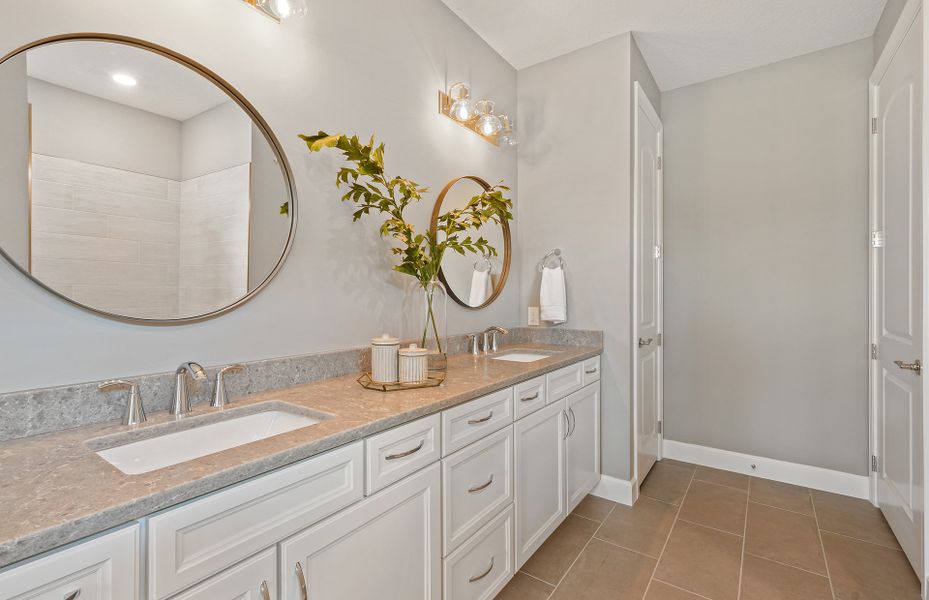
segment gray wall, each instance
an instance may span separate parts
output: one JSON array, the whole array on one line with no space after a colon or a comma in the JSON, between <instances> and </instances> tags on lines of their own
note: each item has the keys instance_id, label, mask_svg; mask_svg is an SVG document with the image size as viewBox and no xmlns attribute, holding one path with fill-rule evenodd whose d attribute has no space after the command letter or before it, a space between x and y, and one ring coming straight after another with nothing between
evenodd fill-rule
<instances>
[{"instance_id":1,"label":"gray wall","mask_svg":"<svg viewBox=\"0 0 929 600\"><path fill-rule=\"evenodd\" d=\"M180 158L181 124L176 120L55 85L29 77L29 98L33 106L33 151L37 153L171 179L180 180Z\"/></svg>"},{"instance_id":2,"label":"gray wall","mask_svg":"<svg viewBox=\"0 0 929 600\"><path fill-rule=\"evenodd\" d=\"M568 320L566 327L601 329L605 332L602 387L602 462L604 474L623 479L630 478L631 410L629 400L631 353L630 345L631 211L631 64L643 76L644 61L633 60L633 39L628 33L520 71L518 116L522 139L519 152L519 187L524 203L519 212L522 261L521 306L538 305L539 277L535 266L548 250L559 247L567 264ZM658 95L653 82L648 85Z\"/></svg>"},{"instance_id":3,"label":"gray wall","mask_svg":"<svg viewBox=\"0 0 929 600\"><path fill-rule=\"evenodd\" d=\"M248 115L234 102L230 100L183 121L181 125L181 180L191 179L248 163L252 160L252 122Z\"/></svg>"},{"instance_id":4,"label":"gray wall","mask_svg":"<svg viewBox=\"0 0 929 600\"><path fill-rule=\"evenodd\" d=\"M665 93L662 100L665 133L665 432L668 439L860 474L867 473L868 431L868 244L868 78L872 63L873 42L869 39Z\"/></svg>"},{"instance_id":5,"label":"gray wall","mask_svg":"<svg viewBox=\"0 0 929 600\"><path fill-rule=\"evenodd\" d=\"M8 61L0 71L0 240L6 253L19 264L28 269L30 254L30 205L28 179L30 152L29 121L25 56L19 56Z\"/></svg>"},{"instance_id":6,"label":"gray wall","mask_svg":"<svg viewBox=\"0 0 929 600\"><path fill-rule=\"evenodd\" d=\"M873 36L874 58L876 62L887 43L892 32L908 0L887 0L886 4Z\"/></svg>"},{"instance_id":7,"label":"gray wall","mask_svg":"<svg viewBox=\"0 0 929 600\"><path fill-rule=\"evenodd\" d=\"M4 333L0 358L0 392L170 370L185 359L217 364L356 346L385 331L396 330L408 277L392 273L389 243L378 236L375 222L351 223L351 207L341 203L334 176L342 161L332 153L310 155L296 134L323 129L376 136L387 143L387 170L431 187L430 201L450 178L473 173L491 181L504 180L516 189L516 155L491 145L436 112L436 91L457 80L471 80L476 94L493 98L502 113L516 107L516 71L441 3L431 0L313 2L310 17L281 25L261 16L243 2L191 2L184 0L115 3L110 0L46 0L40 3L23 3L0 22L0 53L37 39L74 31L106 31L140 38L172 48L215 71L252 102L278 136L293 168L301 207L295 248L279 276L249 304L221 318L187 326L147 327L106 320L52 297L0 260L0 330ZM449 333L473 331L493 323L518 324L519 275L517 271L500 300L484 311L471 311L449 305ZM425 202L409 215L421 227L426 226L432 206Z\"/></svg>"}]
</instances>

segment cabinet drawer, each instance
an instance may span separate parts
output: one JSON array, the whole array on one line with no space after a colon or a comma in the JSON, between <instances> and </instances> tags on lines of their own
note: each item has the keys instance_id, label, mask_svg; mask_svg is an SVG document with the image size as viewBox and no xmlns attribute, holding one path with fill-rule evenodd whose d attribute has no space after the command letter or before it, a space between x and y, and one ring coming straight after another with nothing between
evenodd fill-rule
<instances>
[{"instance_id":1,"label":"cabinet drawer","mask_svg":"<svg viewBox=\"0 0 929 600\"><path fill-rule=\"evenodd\" d=\"M276 578L277 572L276 547L272 547L179 595L172 598L172 600L263 600L277 598L277 585ZM267 588L267 597L263 592Z\"/></svg>"},{"instance_id":2,"label":"cabinet drawer","mask_svg":"<svg viewBox=\"0 0 929 600\"><path fill-rule=\"evenodd\" d=\"M369 495L440 459L440 416L436 414L395 428L365 439L366 475L365 494Z\"/></svg>"},{"instance_id":3,"label":"cabinet drawer","mask_svg":"<svg viewBox=\"0 0 929 600\"><path fill-rule=\"evenodd\" d=\"M511 503L514 497L512 471L513 459L512 428L508 427L442 460L443 484L443 531L444 555L447 555L483 526L504 507Z\"/></svg>"},{"instance_id":4,"label":"cabinet drawer","mask_svg":"<svg viewBox=\"0 0 929 600\"><path fill-rule=\"evenodd\" d=\"M442 412L443 456L447 456L501 428L513 422L513 409L512 404L513 392L512 388L507 388Z\"/></svg>"},{"instance_id":5,"label":"cabinet drawer","mask_svg":"<svg viewBox=\"0 0 929 600\"><path fill-rule=\"evenodd\" d=\"M149 521L149 598L159 600L217 573L363 497L363 448L361 441L262 476L152 517Z\"/></svg>"},{"instance_id":6,"label":"cabinet drawer","mask_svg":"<svg viewBox=\"0 0 929 600\"><path fill-rule=\"evenodd\" d=\"M514 385L514 420L517 420L545 406L547 399L547 393L546 378L543 374L542 376Z\"/></svg>"},{"instance_id":7,"label":"cabinet drawer","mask_svg":"<svg viewBox=\"0 0 929 600\"><path fill-rule=\"evenodd\" d=\"M596 381L600 381L601 359L600 355L592 358L588 359L583 362L583 386L586 386Z\"/></svg>"},{"instance_id":8,"label":"cabinet drawer","mask_svg":"<svg viewBox=\"0 0 929 600\"><path fill-rule=\"evenodd\" d=\"M584 372L583 363L581 362L557 370L547 374L546 379L547 390L548 394L547 399L547 403L551 404L578 390L582 387Z\"/></svg>"},{"instance_id":9,"label":"cabinet drawer","mask_svg":"<svg viewBox=\"0 0 929 600\"><path fill-rule=\"evenodd\" d=\"M492 600L514 575L513 516L513 507L511 506L501 513L444 561L444 600Z\"/></svg>"},{"instance_id":10,"label":"cabinet drawer","mask_svg":"<svg viewBox=\"0 0 929 600\"><path fill-rule=\"evenodd\" d=\"M139 598L140 581L139 556L139 525L133 526L93 539L26 564L0 573L0 596L5 600L61 600L71 597L83 600L135 600Z\"/></svg>"}]
</instances>

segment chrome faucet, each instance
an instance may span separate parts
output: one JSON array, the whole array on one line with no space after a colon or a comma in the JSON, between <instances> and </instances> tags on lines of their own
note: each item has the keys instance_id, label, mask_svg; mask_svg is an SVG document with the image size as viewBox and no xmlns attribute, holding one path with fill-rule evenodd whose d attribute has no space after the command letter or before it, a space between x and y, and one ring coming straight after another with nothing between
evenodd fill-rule
<instances>
[{"instance_id":1,"label":"chrome faucet","mask_svg":"<svg viewBox=\"0 0 929 600\"><path fill-rule=\"evenodd\" d=\"M176 371L176 385L174 401L170 410L170 414L177 416L182 416L190 412L191 408L188 383L190 378L198 380L206 379L206 374L202 366L195 362L185 362L180 365Z\"/></svg>"},{"instance_id":2,"label":"chrome faucet","mask_svg":"<svg viewBox=\"0 0 929 600\"><path fill-rule=\"evenodd\" d=\"M147 421L142 402L138 384L134 381L120 380L109 380L98 385L98 389L105 392L114 389L129 389L129 396L127 405L123 420L123 425L137 425Z\"/></svg>"},{"instance_id":3,"label":"chrome faucet","mask_svg":"<svg viewBox=\"0 0 929 600\"><path fill-rule=\"evenodd\" d=\"M244 365L238 364L234 364L222 368L217 372L210 406L214 408L223 408L228 402L225 383L225 375L240 372L245 369Z\"/></svg>"},{"instance_id":4,"label":"chrome faucet","mask_svg":"<svg viewBox=\"0 0 929 600\"><path fill-rule=\"evenodd\" d=\"M498 326L491 326L482 332L483 342L483 350L485 354L497 352L498 348L497 338L497 334L505 335L509 333L508 329Z\"/></svg>"}]
</instances>

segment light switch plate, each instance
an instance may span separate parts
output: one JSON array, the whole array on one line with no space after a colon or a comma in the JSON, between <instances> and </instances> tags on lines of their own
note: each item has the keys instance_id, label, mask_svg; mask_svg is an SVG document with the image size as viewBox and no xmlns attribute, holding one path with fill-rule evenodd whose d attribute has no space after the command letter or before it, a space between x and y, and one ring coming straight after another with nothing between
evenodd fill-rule
<instances>
[{"instance_id":1,"label":"light switch plate","mask_svg":"<svg viewBox=\"0 0 929 600\"><path fill-rule=\"evenodd\" d=\"M536 326L540 325L540 308L536 306L528 306L528 326Z\"/></svg>"}]
</instances>

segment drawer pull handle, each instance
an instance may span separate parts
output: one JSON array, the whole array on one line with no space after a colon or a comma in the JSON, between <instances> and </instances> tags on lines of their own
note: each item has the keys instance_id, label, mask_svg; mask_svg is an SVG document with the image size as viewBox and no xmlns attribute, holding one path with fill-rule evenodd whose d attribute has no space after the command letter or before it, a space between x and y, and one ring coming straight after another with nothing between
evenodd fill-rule
<instances>
[{"instance_id":1,"label":"drawer pull handle","mask_svg":"<svg viewBox=\"0 0 929 600\"><path fill-rule=\"evenodd\" d=\"M299 586L301 591L303 600L308 600L307 588L305 576L300 562L297 560L295 567L295 571L298 581Z\"/></svg>"},{"instance_id":2,"label":"drawer pull handle","mask_svg":"<svg viewBox=\"0 0 929 600\"><path fill-rule=\"evenodd\" d=\"M576 417L573 410L573 407L569 407L570 424L570 428L568 436L573 436L576 426Z\"/></svg>"},{"instance_id":3,"label":"drawer pull handle","mask_svg":"<svg viewBox=\"0 0 929 600\"><path fill-rule=\"evenodd\" d=\"M495 557L492 557L490 564L486 571L480 575L476 576L469 577L469 583L474 583L481 580L491 573L494 567L494 563Z\"/></svg>"},{"instance_id":4,"label":"drawer pull handle","mask_svg":"<svg viewBox=\"0 0 929 600\"><path fill-rule=\"evenodd\" d=\"M593 367L593 368L585 370L585 374L592 374L596 373L598 369L597 367Z\"/></svg>"},{"instance_id":5,"label":"drawer pull handle","mask_svg":"<svg viewBox=\"0 0 929 600\"><path fill-rule=\"evenodd\" d=\"M468 493L477 493L482 491L489 487L493 483L494 479L494 475L492 474L487 482L479 486L473 487L468 489Z\"/></svg>"},{"instance_id":6,"label":"drawer pull handle","mask_svg":"<svg viewBox=\"0 0 929 600\"><path fill-rule=\"evenodd\" d=\"M65 595L64 600L74 600L78 598L81 594L81 589L77 589L77 590Z\"/></svg>"},{"instance_id":7,"label":"drawer pull handle","mask_svg":"<svg viewBox=\"0 0 929 600\"><path fill-rule=\"evenodd\" d=\"M468 425L476 425L484 423L490 420L493 416L493 410L487 416L480 419L476 419L468 420Z\"/></svg>"},{"instance_id":8,"label":"drawer pull handle","mask_svg":"<svg viewBox=\"0 0 929 600\"><path fill-rule=\"evenodd\" d=\"M271 600L269 589L267 583L267 581L263 581L260 587L260 592L262 596L262 600Z\"/></svg>"},{"instance_id":9,"label":"drawer pull handle","mask_svg":"<svg viewBox=\"0 0 929 600\"><path fill-rule=\"evenodd\" d=\"M540 395L539 391L536 392L536 393L531 396L529 396L521 398L522 403L523 402L527 402L532 401L538 399Z\"/></svg>"},{"instance_id":10,"label":"drawer pull handle","mask_svg":"<svg viewBox=\"0 0 929 600\"><path fill-rule=\"evenodd\" d=\"M395 460L407 457L414 454L422 449L425 443L425 439L423 439L416 448L403 452L386 456L386 460Z\"/></svg>"}]
</instances>

